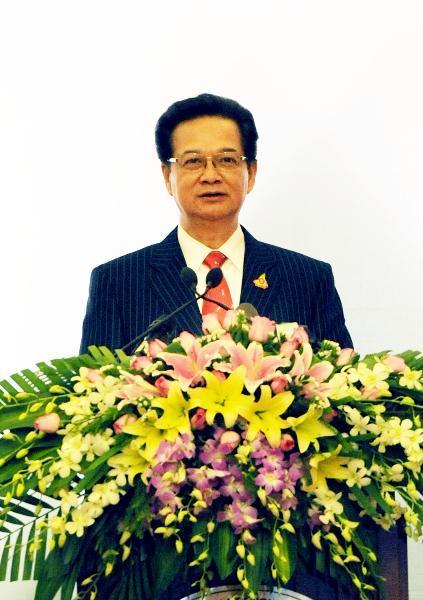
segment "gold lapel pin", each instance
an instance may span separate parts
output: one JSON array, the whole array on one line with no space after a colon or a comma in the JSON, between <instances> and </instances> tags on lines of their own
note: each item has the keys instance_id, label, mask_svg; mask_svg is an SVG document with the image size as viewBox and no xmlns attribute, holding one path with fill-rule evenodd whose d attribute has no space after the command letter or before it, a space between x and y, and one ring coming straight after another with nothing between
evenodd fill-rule
<instances>
[{"instance_id":1,"label":"gold lapel pin","mask_svg":"<svg viewBox=\"0 0 423 600\"><path fill-rule=\"evenodd\" d=\"M253 280L253 284L257 287L262 289L266 289L269 287L268 283L266 279L266 274L264 273L262 273L257 279Z\"/></svg>"}]
</instances>

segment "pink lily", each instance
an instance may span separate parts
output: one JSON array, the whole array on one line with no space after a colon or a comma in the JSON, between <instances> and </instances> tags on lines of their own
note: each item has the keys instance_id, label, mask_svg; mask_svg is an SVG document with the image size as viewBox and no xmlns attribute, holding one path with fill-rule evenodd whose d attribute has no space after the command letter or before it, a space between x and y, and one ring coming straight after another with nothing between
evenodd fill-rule
<instances>
[{"instance_id":1,"label":"pink lily","mask_svg":"<svg viewBox=\"0 0 423 600\"><path fill-rule=\"evenodd\" d=\"M309 343L309 338L308 334L306 330L303 326L300 326L295 329L291 338L291 340L296 340L302 345L306 343Z\"/></svg>"},{"instance_id":2,"label":"pink lily","mask_svg":"<svg viewBox=\"0 0 423 600\"><path fill-rule=\"evenodd\" d=\"M320 383L326 381L331 374L334 368L332 364L328 361L323 361L314 365L307 371L307 375L313 378Z\"/></svg>"},{"instance_id":3,"label":"pink lily","mask_svg":"<svg viewBox=\"0 0 423 600\"><path fill-rule=\"evenodd\" d=\"M313 354L313 352L310 344L303 344L303 352L301 353L296 349L294 353L295 359L294 364L290 372L290 375L296 377L303 375L305 375L309 368L310 368Z\"/></svg>"},{"instance_id":4,"label":"pink lily","mask_svg":"<svg viewBox=\"0 0 423 600\"><path fill-rule=\"evenodd\" d=\"M174 369L164 372L179 380L182 389L187 389L191 384L211 363L214 359L221 358L222 342L218 340L202 346L192 335L192 340L187 337L192 334L188 334L180 337L181 345L183 345L187 355L167 352L161 352L159 358Z\"/></svg>"},{"instance_id":5,"label":"pink lily","mask_svg":"<svg viewBox=\"0 0 423 600\"><path fill-rule=\"evenodd\" d=\"M217 332L223 332L222 325L216 313L210 313L203 316L202 323L202 330L205 335L210 333Z\"/></svg>"},{"instance_id":6,"label":"pink lily","mask_svg":"<svg viewBox=\"0 0 423 600\"><path fill-rule=\"evenodd\" d=\"M131 400L144 397L151 398L158 396L158 391L156 387L148 382L140 375L133 375L128 372L124 372L126 384L122 386L116 395L120 398Z\"/></svg>"},{"instance_id":7,"label":"pink lily","mask_svg":"<svg viewBox=\"0 0 423 600\"><path fill-rule=\"evenodd\" d=\"M149 340L148 343L148 353L147 351L148 356L152 358L152 359L156 358L159 353L166 347L166 344L162 341L156 338L155 339Z\"/></svg>"},{"instance_id":8,"label":"pink lily","mask_svg":"<svg viewBox=\"0 0 423 600\"><path fill-rule=\"evenodd\" d=\"M298 350L294 351L295 359L294 364L290 372L290 376L297 377L307 375L315 380L316 382L321 383L325 381L331 374L334 368L332 364L328 361L322 361L311 366L313 352L310 344L306 342L303 346L303 352L300 354Z\"/></svg>"},{"instance_id":9,"label":"pink lily","mask_svg":"<svg viewBox=\"0 0 423 600\"><path fill-rule=\"evenodd\" d=\"M230 353L231 361L226 363L219 363L219 371L232 372L238 367L242 365L246 367L245 386L248 392L252 393L265 381L273 379L278 373L277 369L287 366L286 361L280 356L264 356L263 346L256 342L251 342L247 348L239 343L230 347Z\"/></svg>"},{"instance_id":10,"label":"pink lily","mask_svg":"<svg viewBox=\"0 0 423 600\"><path fill-rule=\"evenodd\" d=\"M133 369L140 371L147 368L152 364L152 360L149 357L145 356L137 356L133 358L132 358L130 363L130 367Z\"/></svg>"}]
</instances>

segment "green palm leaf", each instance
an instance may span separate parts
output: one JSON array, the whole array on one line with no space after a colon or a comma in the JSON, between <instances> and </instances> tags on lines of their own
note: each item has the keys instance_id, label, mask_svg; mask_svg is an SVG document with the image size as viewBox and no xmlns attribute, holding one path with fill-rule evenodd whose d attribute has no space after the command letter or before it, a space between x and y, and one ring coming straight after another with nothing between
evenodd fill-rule
<instances>
[{"instance_id":1,"label":"green palm leaf","mask_svg":"<svg viewBox=\"0 0 423 600\"><path fill-rule=\"evenodd\" d=\"M118 351L114 355L108 348L91 346L89 350L89 354L37 363L37 370L25 369L0 382L0 459L4 461L0 470L0 531L4 533L0 538L0 580L36 579L40 577L48 554L47 546L48 540L46 529L37 530L36 523L44 517L40 510L51 512L57 508L58 503L52 499L30 490L37 489L38 480L35 474L24 480L24 490L19 498L11 497L5 502L6 495L14 492L13 476L26 468L25 458L32 460L55 456L58 444L57 438L47 436L37 441L29 448L27 457L17 460L15 454L25 443L25 437L32 430L35 419L45 413L45 403L51 398L57 397L57 391L51 388L57 386L72 391L74 383L71 378L77 375L81 367L98 368L106 365L129 364L129 359L124 352ZM78 474L72 474L67 481L58 481L48 490L51 494L74 479L79 482ZM43 399L41 407L34 411L29 410L32 405ZM72 592L70 584L65 591L65 597L71 597ZM6 437L1 436L8 432L14 433ZM66 393L62 397L66 402Z\"/></svg>"}]
</instances>

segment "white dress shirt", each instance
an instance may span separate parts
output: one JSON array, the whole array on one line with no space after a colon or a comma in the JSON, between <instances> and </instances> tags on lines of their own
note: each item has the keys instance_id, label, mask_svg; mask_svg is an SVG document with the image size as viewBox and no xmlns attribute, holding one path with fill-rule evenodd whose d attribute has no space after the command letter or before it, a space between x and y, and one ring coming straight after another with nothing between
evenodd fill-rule
<instances>
[{"instance_id":1,"label":"white dress shirt","mask_svg":"<svg viewBox=\"0 0 423 600\"><path fill-rule=\"evenodd\" d=\"M198 279L197 291L203 294L206 284L206 278L209 268L203 262L207 255L213 250L217 250L223 253L227 259L221 267L225 278L228 284L234 308L240 304L243 269L245 250L245 241L243 232L239 224L235 231L231 236L221 247L212 249L192 237L178 224L177 236L180 246L188 267L194 270ZM198 304L201 313L202 307L202 299Z\"/></svg>"}]
</instances>

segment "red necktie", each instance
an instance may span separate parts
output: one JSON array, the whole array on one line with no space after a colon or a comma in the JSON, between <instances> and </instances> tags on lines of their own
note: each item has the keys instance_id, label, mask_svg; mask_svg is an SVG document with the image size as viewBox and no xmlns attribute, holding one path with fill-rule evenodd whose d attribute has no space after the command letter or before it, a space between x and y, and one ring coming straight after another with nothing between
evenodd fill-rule
<instances>
[{"instance_id":1,"label":"red necktie","mask_svg":"<svg viewBox=\"0 0 423 600\"><path fill-rule=\"evenodd\" d=\"M232 308L232 300L228 284L224 276L219 285L211 289L207 293L207 297L214 299ZM219 251L211 251L204 260L203 263L210 268L220 268L228 258L225 255ZM227 311L225 309L213 303L203 299L202 314L203 315L215 313L221 320Z\"/></svg>"}]
</instances>

